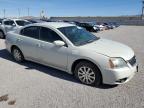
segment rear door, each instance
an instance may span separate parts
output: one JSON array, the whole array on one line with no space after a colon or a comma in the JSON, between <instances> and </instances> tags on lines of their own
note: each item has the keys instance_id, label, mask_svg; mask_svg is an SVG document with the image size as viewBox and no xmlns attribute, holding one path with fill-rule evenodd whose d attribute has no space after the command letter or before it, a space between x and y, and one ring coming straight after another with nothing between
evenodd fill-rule
<instances>
[{"instance_id":1,"label":"rear door","mask_svg":"<svg viewBox=\"0 0 144 108\"><path fill-rule=\"evenodd\" d=\"M17 40L18 47L19 45L25 57L31 60L38 61L39 63L41 58L39 56L40 51L39 38L39 30L40 30L38 26L29 26L31 27L27 27L21 30L21 34L20 32L21 35Z\"/></svg>"}]
</instances>

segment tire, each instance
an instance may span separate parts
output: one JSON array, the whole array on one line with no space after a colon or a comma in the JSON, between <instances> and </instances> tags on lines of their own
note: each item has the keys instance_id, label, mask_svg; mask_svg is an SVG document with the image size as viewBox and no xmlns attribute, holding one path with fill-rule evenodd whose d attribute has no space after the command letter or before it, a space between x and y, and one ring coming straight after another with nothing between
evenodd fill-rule
<instances>
[{"instance_id":1,"label":"tire","mask_svg":"<svg viewBox=\"0 0 144 108\"><path fill-rule=\"evenodd\" d=\"M81 62L76 65L74 73L77 79L81 82L87 85L98 86L102 83L102 78L100 70L93 64L89 62L87 62L83 61L85 62Z\"/></svg>"},{"instance_id":2,"label":"tire","mask_svg":"<svg viewBox=\"0 0 144 108\"><path fill-rule=\"evenodd\" d=\"M0 30L0 38L3 39L5 38L4 32Z\"/></svg>"},{"instance_id":3,"label":"tire","mask_svg":"<svg viewBox=\"0 0 144 108\"><path fill-rule=\"evenodd\" d=\"M20 49L16 47L15 46L12 50L12 54L15 61L20 63L24 61L24 57Z\"/></svg>"}]
</instances>

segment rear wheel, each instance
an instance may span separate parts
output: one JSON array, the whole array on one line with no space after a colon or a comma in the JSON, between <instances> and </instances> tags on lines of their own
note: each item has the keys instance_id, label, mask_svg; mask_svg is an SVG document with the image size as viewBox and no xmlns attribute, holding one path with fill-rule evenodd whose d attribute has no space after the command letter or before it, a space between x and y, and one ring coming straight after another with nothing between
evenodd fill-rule
<instances>
[{"instance_id":1,"label":"rear wheel","mask_svg":"<svg viewBox=\"0 0 144 108\"><path fill-rule=\"evenodd\" d=\"M75 69L75 75L77 78L79 80L83 83L88 85L99 86L101 84L102 80L101 74L98 68L93 64L89 62L81 62L79 63L78 63Z\"/></svg>"},{"instance_id":2,"label":"rear wheel","mask_svg":"<svg viewBox=\"0 0 144 108\"><path fill-rule=\"evenodd\" d=\"M23 62L24 61L24 57L22 53L19 48L15 47L12 49L12 54L14 59L15 59L16 62Z\"/></svg>"},{"instance_id":3,"label":"rear wheel","mask_svg":"<svg viewBox=\"0 0 144 108\"><path fill-rule=\"evenodd\" d=\"M3 32L3 31L0 30L0 38L3 39L5 38L5 36Z\"/></svg>"}]
</instances>

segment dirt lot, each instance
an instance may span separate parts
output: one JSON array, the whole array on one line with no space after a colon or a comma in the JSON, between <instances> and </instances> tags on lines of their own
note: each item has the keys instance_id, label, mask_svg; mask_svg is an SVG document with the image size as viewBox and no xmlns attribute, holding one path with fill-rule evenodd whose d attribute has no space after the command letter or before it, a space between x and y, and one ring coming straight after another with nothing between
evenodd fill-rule
<instances>
[{"instance_id":1,"label":"dirt lot","mask_svg":"<svg viewBox=\"0 0 144 108\"><path fill-rule=\"evenodd\" d=\"M144 60L144 26L122 26L113 30L105 31L95 34L98 36L114 40L124 43L133 48L136 54L139 65L139 71L131 81L124 85L114 86L104 85L98 88L84 85L78 82L70 75L64 72L30 62L26 62L23 64L19 64L14 62L10 55L5 49L4 40L0 40L0 97L4 95L8 94L7 99L5 96L5 101L0 101L0 108L144 108L144 66L143 68Z\"/></svg>"}]
</instances>

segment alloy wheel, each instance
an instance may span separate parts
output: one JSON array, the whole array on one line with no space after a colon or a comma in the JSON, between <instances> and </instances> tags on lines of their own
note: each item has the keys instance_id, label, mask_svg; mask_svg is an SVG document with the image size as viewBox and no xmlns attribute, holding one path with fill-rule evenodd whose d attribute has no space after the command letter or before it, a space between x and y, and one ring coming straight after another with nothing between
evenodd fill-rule
<instances>
[{"instance_id":1,"label":"alloy wheel","mask_svg":"<svg viewBox=\"0 0 144 108\"><path fill-rule=\"evenodd\" d=\"M95 72L89 67L83 66L79 68L78 71L78 76L80 80L81 81L86 84L93 84L95 81Z\"/></svg>"},{"instance_id":2,"label":"alloy wheel","mask_svg":"<svg viewBox=\"0 0 144 108\"><path fill-rule=\"evenodd\" d=\"M20 51L18 49L14 49L13 52L14 59L17 61L21 61L22 60L22 56Z\"/></svg>"}]
</instances>

